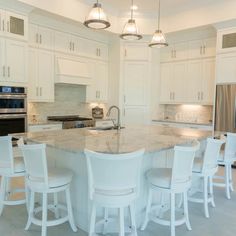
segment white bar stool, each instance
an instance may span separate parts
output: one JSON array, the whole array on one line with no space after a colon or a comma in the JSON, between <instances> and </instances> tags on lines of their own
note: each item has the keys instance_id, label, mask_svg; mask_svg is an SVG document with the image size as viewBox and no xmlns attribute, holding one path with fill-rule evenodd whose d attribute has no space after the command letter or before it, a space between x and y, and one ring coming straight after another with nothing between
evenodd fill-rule
<instances>
[{"instance_id":1,"label":"white bar stool","mask_svg":"<svg viewBox=\"0 0 236 236\"><path fill-rule=\"evenodd\" d=\"M224 142L224 141L211 138L208 138L207 141L206 150L205 148L204 156L202 157L195 158L193 168L193 175L199 177L202 181L203 179L203 198L192 197L194 196L189 197L189 201L199 203L203 203L204 205L204 209L205 217L209 219L209 214L208 203L211 203L212 207L215 207L214 197L213 190L213 177L217 171L218 170L218 166L217 161L220 151L221 147ZM209 194L208 191L208 186L209 188Z\"/></svg>"},{"instance_id":2,"label":"white bar stool","mask_svg":"<svg viewBox=\"0 0 236 236\"><path fill-rule=\"evenodd\" d=\"M13 157L12 137L8 136L7 136L0 137L0 174L1 178L0 199L0 215L1 215L3 211L4 205L19 205L26 204L28 200L26 200L28 196L26 188L24 189L18 189L20 188L12 189L10 187L10 183L12 178L21 177L25 177L25 168L24 164L23 159L22 157ZM12 193L18 193L20 192L25 192L26 196L24 199L15 200L11 200L9 199Z\"/></svg>"},{"instance_id":3,"label":"white bar stool","mask_svg":"<svg viewBox=\"0 0 236 236\"><path fill-rule=\"evenodd\" d=\"M134 236L137 236L137 232L135 220L135 214L134 203L139 194L140 176L142 158L144 154L144 148L135 152L122 154L112 154L98 153L88 150L84 151L86 156L88 172L89 188L89 196L92 203L92 209L90 223L89 236L95 236L95 229L96 225L102 224L104 228L103 232L106 232L107 225L112 219L108 215L108 208L115 208L119 209L119 236L125 236L124 212L124 208L128 207L129 209L131 220L131 228ZM96 222L96 207L102 207L105 209L104 220Z\"/></svg>"},{"instance_id":4,"label":"white bar stool","mask_svg":"<svg viewBox=\"0 0 236 236\"><path fill-rule=\"evenodd\" d=\"M25 229L28 230L32 222L36 225L42 226L42 231L41 236L47 236L47 226L53 226L58 225L69 221L71 227L74 232L77 232L77 229L75 225L74 220L72 209L70 194L70 185L72 178L73 173L67 169L62 169L56 168L48 170L46 156L46 144L39 144L35 145L26 145L20 146L23 154L26 170L26 183L28 188L30 192L30 202L28 218L27 224ZM41 193L43 196L42 207L34 208L35 202L35 193ZM57 194L65 190L66 196L66 202L67 206L58 203L57 198ZM48 209L53 211L56 219L48 221L47 213ZM54 193L54 204L48 204L47 194ZM67 212L66 216L60 217L59 219L59 209ZM42 211L42 220L36 218L35 214Z\"/></svg>"},{"instance_id":5,"label":"white bar stool","mask_svg":"<svg viewBox=\"0 0 236 236\"><path fill-rule=\"evenodd\" d=\"M230 193L232 191L234 191L233 187L232 168L231 169L232 164L236 161L236 134L234 133L227 133L227 135L225 149L224 151L220 153L218 160L218 164L221 165L223 165L225 167L224 172L225 172L224 176L214 176L214 179L219 179L224 181L224 183L222 183L214 182L214 186L221 187L225 187L226 196L229 200L231 198Z\"/></svg>"},{"instance_id":6,"label":"white bar stool","mask_svg":"<svg viewBox=\"0 0 236 236\"><path fill-rule=\"evenodd\" d=\"M195 141L193 146L183 147L185 146L175 146L174 151L174 157L173 168L158 168L149 170L146 175L149 186L148 198L146 210L145 219L143 224L140 230L145 230L146 227L149 221L153 221L154 222L162 225L171 227L171 236L175 236L175 227L185 223L188 229L191 230L191 226L189 221L188 210L188 206L187 193L191 185L191 181L193 161L196 153L200 146L199 142ZM160 205L152 205L152 197L153 191L159 191L163 194L164 193L170 194L170 200L171 220L165 220L155 214L157 209L163 207ZM184 217L177 220L175 216L175 197L177 193L183 195L184 203Z\"/></svg>"}]
</instances>

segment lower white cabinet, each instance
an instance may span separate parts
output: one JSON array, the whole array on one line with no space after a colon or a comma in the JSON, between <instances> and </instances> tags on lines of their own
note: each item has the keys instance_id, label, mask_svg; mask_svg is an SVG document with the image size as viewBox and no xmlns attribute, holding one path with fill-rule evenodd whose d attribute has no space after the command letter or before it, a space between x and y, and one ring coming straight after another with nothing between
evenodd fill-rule
<instances>
[{"instance_id":1,"label":"lower white cabinet","mask_svg":"<svg viewBox=\"0 0 236 236\"><path fill-rule=\"evenodd\" d=\"M97 61L98 62L94 62L93 71L93 76L91 85L88 85L86 88L86 101L89 102L101 102L106 103L108 100L108 64L107 62Z\"/></svg>"},{"instance_id":2,"label":"lower white cabinet","mask_svg":"<svg viewBox=\"0 0 236 236\"><path fill-rule=\"evenodd\" d=\"M48 51L36 49L31 48L29 51L29 80L28 97L30 101L35 102L53 102L54 100L54 54Z\"/></svg>"},{"instance_id":3,"label":"lower white cabinet","mask_svg":"<svg viewBox=\"0 0 236 236\"><path fill-rule=\"evenodd\" d=\"M26 43L19 41L14 40L0 39L0 81L11 83L27 83L28 78L27 75L27 60L28 48Z\"/></svg>"},{"instance_id":4,"label":"lower white cabinet","mask_svg":"<svg viewBox=\"0 0 236 236\"><path fill-rule=\"evenodd\" d=\"M60 123L56 124L47 124L37 125L33 125L33 124L28 126L28 132L40 132L45 131L60 130L62 129L62 124L58 124Z\"/></svg>"},{"instance_id":5,"label":"lower white cabinet","mask_svg":"<svg viewBox=\"0 0 236 236\"><path fill-rule=\"evenodd\" d=\"M230 53L220 54L217 55L216 72L216 82L220 84L221 83L236 83L236 53L234 52Z\"/></svg>"}]
</instances>

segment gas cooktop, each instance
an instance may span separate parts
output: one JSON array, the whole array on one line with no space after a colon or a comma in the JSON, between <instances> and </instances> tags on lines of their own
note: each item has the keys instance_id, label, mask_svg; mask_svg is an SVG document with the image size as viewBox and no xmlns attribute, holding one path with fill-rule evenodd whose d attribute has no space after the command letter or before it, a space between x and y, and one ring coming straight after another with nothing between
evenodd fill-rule
<instances>
[{"instance_id":1,"label":"gas cooktop","mask_svg":"<svg viewBox=\"0 0 236 236\"><path fill-rule=\"evenodd\" d=\"M92 120L92 118L83 117L77 116L48 116L48 118L46 119L53 121L59 121L63 122L68 121L85 121Z\"/></svg>"}]
</instances>

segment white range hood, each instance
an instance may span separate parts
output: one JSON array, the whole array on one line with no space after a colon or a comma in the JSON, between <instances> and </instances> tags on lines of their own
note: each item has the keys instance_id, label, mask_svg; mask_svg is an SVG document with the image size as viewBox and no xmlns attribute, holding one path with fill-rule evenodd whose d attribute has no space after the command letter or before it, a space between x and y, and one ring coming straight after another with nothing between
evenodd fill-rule
<instances>
[{"instance_id":1,"label":"white range hood","mask_svg":"<svg viewBox=\"0 0 236 236\"><path fill-rule=\"evenodd\" d=\"M56 56L56 74L55 83L75 84L78 85L90 85L92 82L92 74L93 64L87 60L80 58L69 57L63 56Z\"/></svg>"}]
</instances>

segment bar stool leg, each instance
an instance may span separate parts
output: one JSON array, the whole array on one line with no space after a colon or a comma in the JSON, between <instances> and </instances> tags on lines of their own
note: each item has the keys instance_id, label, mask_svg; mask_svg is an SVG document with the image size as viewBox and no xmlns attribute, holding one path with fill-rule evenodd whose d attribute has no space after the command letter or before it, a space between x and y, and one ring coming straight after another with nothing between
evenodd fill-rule
<instances>
[{"instance_id":1,"label":"bar stool leg","mask_svg":"<svg viewBox=\"0 0 236 236\"><path fill-rule=\"evenodd\" d=\"M71 201L70 192L69 186L66 190L66 199L68 211L69 222L71 227L74 232L77 232L77 228L75 224L73 214Z\"/></svg>"},{"instance_id":2,"label":"bar stool leg","mask_svg":"<svg viewBox=\"0 0 236 236\"><path fill-rule=\"evenodd\" d=\"M34 213L33 214L34 210L34 200L35 194L36 193L32 192L30 194L30 202L29 206L28 219L25 229L26 230L28 230L32 222L33 215Z\"/></svg>"},{"instance_id":3,"label":"bar stool leg","mask_svg":"<svg viewBox=\"0 0 236 236\"><path fill-rule=\"evenodd\" d=\"M93 203L92 208L90 223L89 236L94 236L95 232L96 214L96 207L95 203Z\"/></svg>"},{"instance_id":4,"label":"bar stool leg","mask_svg":"<svg viewBox=\"0 0 236 236\"><path fill-rule=\"evenodd\" d=\"M137 229L135 217L135 210L134 203L132 203L129 207L130 214L131 218L132 231L133 235L132 233L133 236L137 236Z\"/></svg>"},{"instance_id":5,"label":"bar stool leg","mask_svg":"<svg viewBox=\"0 0 236 236\"><path fill-rule=\"evenodd\" d=\"M48 208L47 199L47 193L43 193L43 197L42 212L42 232L41 236L46 236L47 234L47 206Z\"/></svg>"},{"instance_id":6,"label":"bar stool leg","mask_svg":"<svg viewBox=\"0 0 236 236\"><path fill-rule=\"evenodd\" d=\"M146 206L145 218L144 222L141 228L141 230L145 230L145 228L146 228L149 221L149 214L151 209L152 199L152 190L153 189L149 188L148 195L147 208Z\"/></svg>"},{"instance_id":7,"label":"bar stool leg","mask_svg":"<svg viewBox=\"0 0 236 236\"><path fill-rule=\"evenodd\" d=\"M4 176L1 177L1 181L0 196L0 215L2 215L2 213L4 206L5 195L6 187L6 180Z\"/></svg>"},{"instance_id":8,"label":"bar stool leg","mask_svg":"<svg viewBox=\"0 0 236 236\"><path fill-rule=\"evenodd\" d=\"M204 183L204 207L205 217L208 218L209 218L208 202L208 177L204 177L204 181L203 179Z\"/></svg>"},{"instance_id":9,"label":"bar stool leg","mask_svg":"<svg viewBox=\"0 0 236 236\"><path fill-rule=\"evenodd\" d=\"M225 181L226 191L226 195L228 199L231 199L230 193L230 189L229 176L229 170L230 172L229 168L229 164L226 164L225 167Z\"/></svg>"},{"instance_id":10,"label":"bar stool leg","mask_svg":"<svg viewBox=\"0 0 236 236\"><path fill-rule=\"evenodd\" d=\"M108 218L109 217L108 214L108 208L105 207L104 210L104 219L103 230L103 234L104 236L107 232Z\"/></svg>"},{"instance_id":11,"label":"bar stool leg","mask_svg":"<svg viewBox=\"0 0 236 236\"><path fill-rule=\"evenodd\" d=\"M58 195L57 194L59 193L54 192L56 193L53 193L54 207L54 214L56 219L60 218L59 217L58 201Z\"/></svg>"},{"instance_id":12,"label":"bar stool leg","mask_svg":"<svg viewBox=\"0 0 236 236\"><path fill-rule=\"evenodd\" d=\"M209 178L209 188L211 199L211 203L212 207L215 207L214 195L213 188L213 178L211 175Z\"/></svg>"},{"instance_id":13,"label":"bar stool leg","mask_svg":"<svg viewBox=\"0 0 236 236\"><path fill-rule=\"evenodd\" d=\"M119 227L120 225L119 232L119 236L125 236L124 220L124 208L119 208Z\"/></svg>"},{"instance_id":14,"label":"bar stool leg","mask_svg":"<svg viewBox=\"0 0 236 236\"><path fill-rule=\"evenodd\" d=\"M175 236L175 193L171 193L171 236Z\"/></svg>"},{"instance_id":15,"label":"bar stool leg","mask_svg":"<svg viewBox=\"0 0 236 236\"><path fill-rule=\"evenodd\" d=\"M230 177L229 175L230 183L230 187L231 191L234 191L233 182L232 172L232 168L231 165L229 169L230 171Z\"/></svg>"},{"instance_id":16,"label":"bar stool leg","mask_svg":"<svg viewBox=\"0 0 236 236\"><path fill-rule=\"evenodd\" d=\"M183 195L184 210L184 213L186 221L186 226L188 230L192 230L189 219L188 205L188 201L187 192L184 192Z\"/></svg>"}]
</instances>

